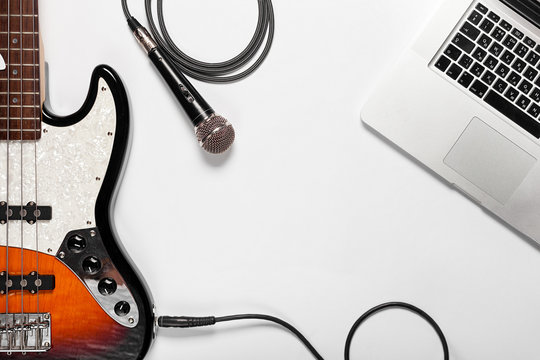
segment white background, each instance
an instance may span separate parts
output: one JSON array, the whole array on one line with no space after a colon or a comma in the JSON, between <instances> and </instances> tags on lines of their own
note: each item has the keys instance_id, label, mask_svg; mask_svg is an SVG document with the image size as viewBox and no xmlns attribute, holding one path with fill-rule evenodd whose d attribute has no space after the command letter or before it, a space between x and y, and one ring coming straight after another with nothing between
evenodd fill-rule
<instances>
[{"instance_id":1,"label":"white background","mask_svg":"<svg viewBox=\"0 0 540 360\"><path fill-rule=\"evenodd\" d=\"M390 300L408 301L424 309L438 321L448 337L452 359L539 359L540 353L540 248L502 224L362 125L358 114L371 89L441 1L274 0L277 25L274 47L264 66L248 79L228 86L193 82L214 108L234 124L238 136L233 151L222 157L206 156L198 146L186 117L128 30L118 0L49 0L41 2L41 26L49 72L50 99L53 110L61 115L73 112L84 102L92 69L101 62L113 66L123 78L131 102L133 133L131 156L116 208L116 225L125 247L148 282L160 315L220 315L255 312L277 315L298 326L327 359L341 359L347 331L358 316L371 307ZM279 328L251 321L188 331L161 331L147 359L312 359L296 338ZM256 23L257 4L255 0L164 1L168 24L180 47L193 56L207 60L223 60L237 54L249 40ZM440 344L428 324L406 312L395 309L372 318L356 335L352 353L354 359L443 359ZM130 0L131 9L141 22L145 21L142 0Z\"/></svg>"}]
</instances>

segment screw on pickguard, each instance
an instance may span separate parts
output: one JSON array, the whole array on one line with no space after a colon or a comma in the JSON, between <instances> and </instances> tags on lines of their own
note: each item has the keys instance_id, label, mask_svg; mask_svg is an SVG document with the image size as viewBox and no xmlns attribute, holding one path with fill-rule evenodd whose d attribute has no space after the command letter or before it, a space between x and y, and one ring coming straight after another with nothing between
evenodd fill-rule
<instances>
[{"instance_id":1,"label":"screw on pickguard","mask_svg":"<svg viewBox=\"0 0 540 360\"><path fill-rule=\"evenodd\" d=\"M0 295L4 295L12 291L19 291L24 290L34 294L38 291L50 291L55 289L55 279L54 275L41 275L36 272L31 272L30 274L22 276L10 274L7 277L5 272L0 272Z\"/></svg>"},{"instance_id":2,"label":"screw on pickguard","mask_svg":"<svg viewBox=\"0 0 540 360\"><path fill-rule=\"evenodd\" d=\"M46 221L52 219L52 207L48 206L36 206L36 202L30 202L24 206L8 206L7 202L1 200L0 205L0 224L6 224L9 218L10 221L17 220L22 220L26 221L30 224L34 224L38 221Z\"/></svg>"}]
</instances>

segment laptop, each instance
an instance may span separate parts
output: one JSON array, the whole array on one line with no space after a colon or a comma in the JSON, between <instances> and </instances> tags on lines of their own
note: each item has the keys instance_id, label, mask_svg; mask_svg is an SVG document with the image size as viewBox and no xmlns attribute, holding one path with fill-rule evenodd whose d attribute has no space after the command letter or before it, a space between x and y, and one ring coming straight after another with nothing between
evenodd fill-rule
<instances>
[{"instance_id":1,"label":"laptop","mask_svg":"<svg viewBox=\"0 0 540 360\"><path fill-rule=\"evenodd\" d=\"M378 85L363 108L361 115L363 122L427 166L458 189L526 236L540 243L540 0L446 0L432 17L419 36L399 59L397 64Z\"/></svg>"}]
</instances>

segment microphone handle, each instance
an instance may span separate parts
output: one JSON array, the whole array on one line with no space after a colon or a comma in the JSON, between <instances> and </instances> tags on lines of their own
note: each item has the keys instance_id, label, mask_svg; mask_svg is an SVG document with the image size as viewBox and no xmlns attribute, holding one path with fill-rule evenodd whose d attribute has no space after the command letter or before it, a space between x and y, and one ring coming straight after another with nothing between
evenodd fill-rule
<instances>
[{"instance_id":1,"label":"microphone handle","mask_svg":"<svg viewBox=\"0 0 540 360\"><path fill-rule=\"evenodd\" d=\"M156 47L149 51L148 55L151 60L167 83L189 117L195 127L214 114L214 110L212 108L197 91L184 75L173 66L168 58L160 51L159 47Z\"/></svg>"}]
</instances>

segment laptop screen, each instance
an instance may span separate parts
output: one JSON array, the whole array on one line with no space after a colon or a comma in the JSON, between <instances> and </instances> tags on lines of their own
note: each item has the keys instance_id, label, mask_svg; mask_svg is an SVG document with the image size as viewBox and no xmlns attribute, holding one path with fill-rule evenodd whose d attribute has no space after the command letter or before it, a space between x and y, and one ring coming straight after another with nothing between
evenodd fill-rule
<instances>
[{"instance_id":1,"label":"laptop screen","mask_svg":"<svg viewBox=\"0 0 540 360\"><path fill-rule=\"evenodd\" d=\"M540 0L499 0L513 9L536 26L536 27L540 29Z\"/></svg>"}]
</instances>

